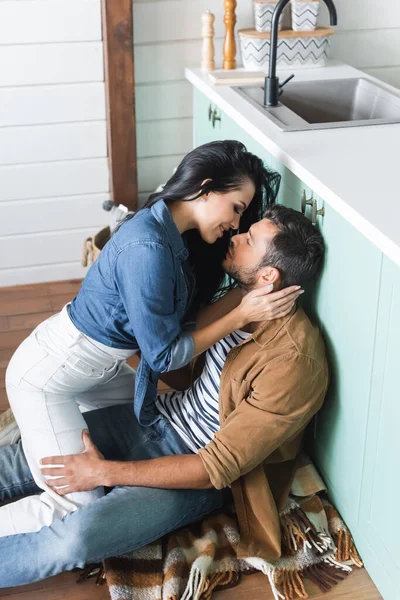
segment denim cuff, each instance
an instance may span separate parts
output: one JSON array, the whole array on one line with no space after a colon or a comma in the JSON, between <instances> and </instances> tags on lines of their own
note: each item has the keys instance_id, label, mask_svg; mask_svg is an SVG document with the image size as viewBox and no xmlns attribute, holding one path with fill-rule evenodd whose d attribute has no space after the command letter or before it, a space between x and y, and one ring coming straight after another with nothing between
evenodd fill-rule
<instances>
[{"instance_id":1,"label":"denim cuff","mask_svg":"<svg viewBox=\"0 0 400 600\"><path fill-rule=\"evenodd\" d=\"M170 371L178 369L186 365L193 358L194 354L194 342L193 338L191 334L187 332L182 332L177 341L174 345L171 350L170 357L170 361L167 370Z\"/></svg>"}]
</instances>

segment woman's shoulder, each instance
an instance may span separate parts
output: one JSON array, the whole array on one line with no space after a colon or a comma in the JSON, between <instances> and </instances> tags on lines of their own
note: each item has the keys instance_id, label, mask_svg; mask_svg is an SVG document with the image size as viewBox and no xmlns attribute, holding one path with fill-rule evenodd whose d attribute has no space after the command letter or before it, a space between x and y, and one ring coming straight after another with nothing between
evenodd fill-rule
<instances>
[{"instance_id":1,"label":"woman's shoulder","mask_svg":"<svg viewBox=\"0 0 400 600\"><path fill-rule=\"evenodd\" d=\"M168 245L168 239L162 226L154 216L150 208L146 208L139 211L131 217L128 217L121 225L117 231L113 234L112 239L118 250L123 250L124 248L138 244L152 244L160 246L164 246Z\"/></svg>"}]
</instances>

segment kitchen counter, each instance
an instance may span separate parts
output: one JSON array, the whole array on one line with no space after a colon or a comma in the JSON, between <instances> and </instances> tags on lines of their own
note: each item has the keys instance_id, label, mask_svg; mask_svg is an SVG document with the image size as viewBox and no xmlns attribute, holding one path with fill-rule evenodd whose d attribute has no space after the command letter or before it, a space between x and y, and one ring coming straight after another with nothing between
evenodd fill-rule
<instances>
[{"instance_id":1,"label":"kitchen counter","mask_svg":"<svg viewBox=\"0 0 400 600\"><path fill-rule=\"evenodd\" d=\"M199 69L186 69L185 73L188 80L248 132L252 137L338 212L395 263L400 266L400 205L398 201L400 180L400 124L391 124L307 131L282 132L258 110L228 86L213 85L206 74ZM400 95L399 91L347 65L330 60L325 68L303 69L293 70L297 81L363 77L377 82L383 87ZM278 70L278 75L282 81L289 72Z\"/></svg>"}]
</instances>

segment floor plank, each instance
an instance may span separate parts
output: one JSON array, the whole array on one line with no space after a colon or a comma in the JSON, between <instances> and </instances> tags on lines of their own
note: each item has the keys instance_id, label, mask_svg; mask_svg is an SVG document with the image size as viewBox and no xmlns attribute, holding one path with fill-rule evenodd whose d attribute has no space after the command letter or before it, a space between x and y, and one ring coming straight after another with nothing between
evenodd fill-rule
<instances>
[{"instance_id":1,"label":"floor plank","mask_svg":"<svg viewBox=\"0 0 400 600\"><path fill-rule=\"evenodd\" d=\"M0 368L6 368L11 357L16 348L7 348L3 349L0 349Z\"/></svg>"},{"instance_id":2,"label":"floor plank","mask_svg":"<svg viewBox=\"0 0 400 600\"><path fill-rule=\"evenodd\" d=\"M74 294L72 295L69 293L65 293L67 294L55 295L51 296L51 300L52 308L53 311L59 311L64 307L67 302L69 302L74 298Z\"/></svg>"},{"instance_id":3,"label":"floor plank","mask_svg":"<svg viewBox=\"0 0 400 600\"><path fill-rule=\"evenodd\" d=\"M365 570L355 568L353 572L343 581L332 588L332 590L325 594L321 592L315 584L306 582L306 589L311 600L382 600L382 596L379 593ZM243 576L239 586L218 592L214 593L213 600L273 600L273 595L270 588L269 583L265 575L257 573L249 576Z\"/></svg>"},{"instance_id":4,"label":"floor plank","mask_svg":"<svg viewBox=\"0 0 400 600\"><path fill-rule=\"evenodd\" d=\"M26 296L22 298L1 298L0 303L0 316L21 315L49 311L53 311L52 300L49 296L40 297L28 297Z\"/></svg>"},{"instance_id":5,"label":"floor plank","mask_svg":"<svg viewBox=\"0 0 400 600\"><path fill-rule=\"evenodd\" d=\"M64 294L70 294L71 298L75 296L81 285L82 281L78 279L79 280L72 280L25 285L14 286L10 287L0 288L0 302L4 299L14 299L30 297L29 298L50 296Z\"/></svg>"},{"instance_id":6,"label":"floor plank","mask_svg":"<svg viewBox=\"0 0 400 600\"><path fill-rule=\"evenodd\" d=\"M76 295L82 283L78 280L22 286L0 289L0 412L9 407L4 386L5 371L9 360L19 343L41 322L59 310ZM57 576L26 586L0 589L0 600L109 600L108 586L96 586L94 580L76 584L77 573L66 572ZM381 597L365 570L355 569L351 575L327 594L321 594L314 584L306 584L311 600L381 600ZM212 600L274 600L266 576L258 573L250 576L244 576L239 586L215 593ZM128 361L135 368L138 362L137 356Z\"/></svg>"},{"instance_id":7,"label":"floor plank","mask_svg":"<svg viewBox=\"0 0 400 600\"><path fill-rule=\"evenodd\" d=\"M9 407L8 399L6 393L5 387L1 388L0 389L0 413L1 413L8 409Z\"/></svg>"},{"instance_id":8,"label":"floor plank","mask_svg":"<svg viewBox=\"0 0 400 600\"><path fill-rule=\"evenodd\" d=\"M94 580L90 580L81 584L76 583L76 573L67 572L31 585L12 588L0 589L0 597L4 600L79 600L93 599L100 600L109 600L108 588L104 586L96 586ZM327 594L322 593L314 584L306 582L306 588L311 600L383 600L381 596L374 586L365 569L355 569L345 580L336 586ZM239 586L214 593L213 600L273 600L273 596L266 576L259 573L248 576L243 576Z\"/></svg>"},{"instance_id":9,"label":"floor plank","mask_svg":"<svg viewBox=\"0 0 400 600\"><path fill-rule=\"evenodd\" d=\"M6 317L0 317L0 332L9 331L17 331L25 329L33 330L37 325L53 315L57 311L49 311L45 312L35 313L29 314L13 315Z\"/></svg>"},{"instance_id":10,"label":"floor plank","mask_svg":"<svg viewBox=\"0 0 400 600\"><path fill-rule=\"evenodd\" d=\"M14 350L20 345L22 341L26 339L32 331L33 327L28 329L13 331L0 332L0 349L6 349L10 348Z\"/></svg>"},{"instance_id":11,"label":"floor plank","mask_svg":"<svg viewBox=\"0 0 400 600\"><path fill-rule=\"evenodd\" d=\"M108 591L107 585L97 586L94 580L90 580L77 584L76 581L76 574L70 574L70 579L69 583L65 583L59 584L57 580L60 576L52 578L52 587L45 587L40 589L28 590L24 590L23 587L15 588L10 588L1 591L10 592L1 596L3 600L110 600L110 595Z\"/></svg>"}]
</instances>

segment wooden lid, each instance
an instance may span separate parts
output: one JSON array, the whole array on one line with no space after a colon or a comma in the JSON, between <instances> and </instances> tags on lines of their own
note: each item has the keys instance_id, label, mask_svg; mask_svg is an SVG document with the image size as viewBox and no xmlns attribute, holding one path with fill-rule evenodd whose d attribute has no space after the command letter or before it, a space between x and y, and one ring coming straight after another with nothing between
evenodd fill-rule
<instances>
[{"instance_id":1,"label":"wooden lid","mask_svg":"<svg viewBox=\"0 0 400 600\"><path fill-rule=\"evenodd\" d=\"M334 34L334 28L329 28L318 27L312 31L295 31L291 29L283 30L278 31L278 38L299 38L320 37L329 36ZM259 32L254 29L243 29L238 31L239 36L248 38L259 39L270 39L270 32Z\"/></svg>"}]
</instances>

